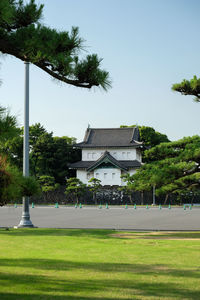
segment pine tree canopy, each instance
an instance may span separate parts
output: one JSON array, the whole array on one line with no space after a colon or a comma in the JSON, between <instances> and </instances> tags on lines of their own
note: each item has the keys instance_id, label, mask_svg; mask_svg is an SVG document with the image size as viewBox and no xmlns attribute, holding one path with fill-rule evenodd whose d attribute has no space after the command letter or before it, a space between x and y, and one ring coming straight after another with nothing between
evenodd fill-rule
<instances>
[{"instance_id":1,"label":"pine tree canopy","mask_svg":"<svg viewBox=\"0 0 200 300\"><path fill-rule=\"evenodd\" d=\"M17 121L15 116L10 115L9 111L5 108L0 105L0 144L14 137L19 133L19 129L15 126L17 126Z\"/></svg>"},{"instance_id":2,"label":"pine tree canopy","mask_svg":"<svg viewBox=\"0 0 200 300\"><path fill-rule=\"evenodd\" d=\"M200 102L200 77L199 79L195 76L190 80L188 80L184 79L181 83L177 83L172 86L172 90L175 91L179 92L184 95L191 95L195 96L194 101L199 102Z\"/></svg>"},{"instance_id":3,"label":"pine tree canopy","mask_svg":"<svg viewBox=\"0 0 200 300\"><path fill-rule=\"evenodd\" d=\"M173 142L163 143L145 152L145 154L149 162L145 164L133 175L127 179L134 189L142 191L149 190L154 186L156 187L157 194L165 194L189 190L200 189L200 136L192 136L194 137L189 137ZM125 182L126 178L124 178Z\"/></svg>"},{"instance_id":4,"label":"pine tree canopy","mask_svg":"<svg viewBox=\"0 0 200 300\"><path fill-rule=\"evenodd\" d=\"M91 184L88 185L90 191L95 192L97 192L100 188L101 190L102 185L101 184L101 180L97 178L92 177L91 179L87 182Z\"/></svg>"},{"instance_id":5,"label":"pine tree canopy","mask_svg":"<svg viewBox=\"0 0 200 300\"><path fill-rule=\"evenodd\" d=\"M93 86L99 86L106 90L111 86L108 72L100 68L102 59L98 58L96 54L89 55L84 59L80 58L80 51L84 49L83 39L79 37L79 32L77 27L72 27L71 32L63 31L58 31L45 26L40 23L43 7L43 5L36 5L34 0L30 0L28 3L22 0L0 0L0 51L4 54L9 54L25 62L30 62L46 72L53 77L58 80L77 87L90 88Z\"/></svg>"}]
</instances>

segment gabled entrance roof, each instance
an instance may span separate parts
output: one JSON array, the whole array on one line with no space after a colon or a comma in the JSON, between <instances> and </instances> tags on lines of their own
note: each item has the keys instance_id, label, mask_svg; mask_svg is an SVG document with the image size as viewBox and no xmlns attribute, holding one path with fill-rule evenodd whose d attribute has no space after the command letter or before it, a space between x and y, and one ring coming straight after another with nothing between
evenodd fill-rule
<instances>
[{"instance_id":1,"label":"gabled entrance roof","mask_svg":"<svg viewBox=\"0 0 200 300\"><path fill-rule=\"evenodd\" d=\"M119 169L121 169L125 171L127 171L127 168L124 166L111 155L110 154L108 151L105 151L103 155L88 168L87 167L87 171L91 171L98 168L99 167L103 164L110 164Z\"/></svg>"}]
</instances>

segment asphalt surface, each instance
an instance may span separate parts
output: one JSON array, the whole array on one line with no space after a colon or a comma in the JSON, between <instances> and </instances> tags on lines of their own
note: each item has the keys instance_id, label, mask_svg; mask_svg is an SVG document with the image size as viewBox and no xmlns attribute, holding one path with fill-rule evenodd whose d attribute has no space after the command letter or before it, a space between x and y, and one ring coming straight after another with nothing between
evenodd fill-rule
<instances>
[{"instance_id":1,"label":"asphalt surface","mask_svg":"<svg viewBox=\"0 0 200 300\"><path fill-rule=\"evenodd\" d=\"M101 210L97 207L84 207L80 208L68 207L61 207L57 208L51 207L36 207L34 208L30 208L30 217L33 225L42 228L85 228L127 230L182 230L186 231L195 230L200 230L200 208L192 208L192 211L187 207L185 211L183 208L174 208L170 209L166 208L162 208L161 210L157 207L147 209L144 207L138 207L135 209L132 207L127 209L120 207L111 207L107 210L104 206ZM22 207L13 208L15 207L0 207L0 227L12 227L18 225L21 219L22 211Z\"/></svg>"}]
</instances>

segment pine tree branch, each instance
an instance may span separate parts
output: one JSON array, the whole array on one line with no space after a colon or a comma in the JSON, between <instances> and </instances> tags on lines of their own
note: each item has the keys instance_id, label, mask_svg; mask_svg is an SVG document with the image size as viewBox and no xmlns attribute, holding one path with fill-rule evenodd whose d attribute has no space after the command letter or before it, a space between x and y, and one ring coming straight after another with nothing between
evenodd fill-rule
<instances>
[{"instance_id":1,"label":"pine tree branch","mask_svg":"<svg viewBox=\"0 0 200 300\"><path fill-rule=\"evenodd\" d=\"M79 80L72 80L60 75L57 73L51 70L46 66L44 64L38 63L34 63L34 65L35 65L50 75L56 79L57 79L71 85L78 87L86 88L90 89L93 85L99 86L99 84L94 84L80 82ZM50 63L49 66L51 65Z\"/></svg>"}]
</instances>

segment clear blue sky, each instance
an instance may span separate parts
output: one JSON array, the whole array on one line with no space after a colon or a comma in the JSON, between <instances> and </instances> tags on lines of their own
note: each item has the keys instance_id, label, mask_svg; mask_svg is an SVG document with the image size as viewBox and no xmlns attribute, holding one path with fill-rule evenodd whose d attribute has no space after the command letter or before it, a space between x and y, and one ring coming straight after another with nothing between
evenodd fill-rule
<instances>
[{"instance_id":1,"label":"clear blue sky","mask_svg":"<svg viewBox=\"0 0 200 300\"><path fill-rule=\"evenodd\" d=\"M96 53L103 58L102 67L110 72L110 76L112 80L112 88L106 93L97 88L90 91L54 82L49 75L32 65L30 69L30 124L39 122L49 131L53 131L54 135L59 136L67 135L76 137L79 141L83 139L84 133L88 123L93 127L118 127L122 124L130 125L135 124L150 126L167 135L172 141L184 137L199 134L200 120L200 104L194 103L191 96L184 96L171 91L172 84L179 82L184 78L189 79L195 75L200 76L200 0L65 0L42 0L37 3L45 3L43 18L43 24L59 29L70 31L71 26L78 26L80 30L80 36L84 38L88 53ZM1 55L1 63L0 76L3 82L0 88L0 103L4 106L9 106L12 113L18 116L19 124L23 126L24 76L24 64L15 58L7 56L3 59Z\"/></svg>"}]
</instances>

